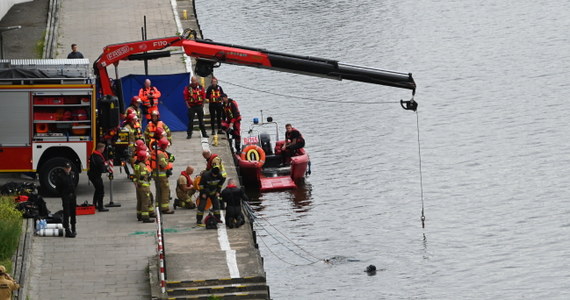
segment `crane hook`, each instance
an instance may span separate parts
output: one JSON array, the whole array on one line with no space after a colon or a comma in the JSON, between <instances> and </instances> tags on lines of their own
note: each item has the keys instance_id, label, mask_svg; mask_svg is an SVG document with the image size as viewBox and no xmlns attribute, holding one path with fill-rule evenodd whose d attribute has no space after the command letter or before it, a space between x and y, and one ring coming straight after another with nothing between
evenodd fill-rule
<instances>
[{"instance_id":1,"label":"crane hook","mask_svg":"<svg viewBox=\"0 0 570 300\"><path fill-rule=\"evenodd\" d=\"M413 96L411 99L407 101L401 100L400 99L400 103L403 109L407 110L411 110L415 112L417 110L418 104L414 99Z\"/></svg>"}]
</instances>

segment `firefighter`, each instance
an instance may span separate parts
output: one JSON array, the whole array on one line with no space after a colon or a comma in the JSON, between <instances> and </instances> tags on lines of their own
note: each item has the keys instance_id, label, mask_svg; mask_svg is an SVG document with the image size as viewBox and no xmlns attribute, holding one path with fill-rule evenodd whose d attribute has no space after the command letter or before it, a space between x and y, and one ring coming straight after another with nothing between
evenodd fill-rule
<instances>
[{"instance_id":1,"label":"firefighter","mask_svg":"<svg viewBox=\"0 0 570 300\"><path fill-rule=\"evenodd\" d=\"M190 209L194 209L196 206L191 197L193 196L196 191L193 184L193 181L190 176L195 172L193 167L189 165L184 171L182 171L177 181L176 192L178 198L174 201L174 208L178 207L182 207Z\"/></svg>"},{"instance_id":2,"label":"firefighter","mask_svg":"<svg viewBox=\"0 0 570 300\"><path fill-rule=\"evenodd\" d=\"M154 221L150 219L150 215L153 211L153 208L151 204L150 178L152 171L148 157L148 152L144 150L139 150L136 156L136 160L134 164L135 181L137 201L137 219L145 223L150 223Z\"/></svg>"},{"instance_id":3,"label":"firefighter","mask_svg":"<svg viewBox=\"0 0 570 300\"><path fill-rule=\"evenodd\" d=\"M188 110L188 115L189 121L187 131L187 139L190 139L192 137L194 116L197 115L201 132L203 137L209 137L206 132L203 117L204 119L203 103L205 100L206 96L204 88L199 84L195 76L191 76L191 84L184 88L184 97Z\"/></svg>"},{"instance_id":4,"label":"firefighter","mask_svg":"<svg viewBox=\"0 0 570 300\"><path fill-rule=\"evenodd\" d=\"M144 83L144 87L139 90L139 97L142 101L143 105L146 110L146 119L149 120L151 119L151 115L153 111L158 110L159 99L161 96L161 92L155 87L151 85L150 79L146 79Z\"/></svg>"},{"instance_id":5,"label":"firefighter","mask_svg":"<svg viewBox=\"0 0 570 300\"><path fill-rule=\"evenodd\" d=\"M224 167L222 162L222 158L218 155L217 154L213 154L208 150L203 150L202 154L206 161L206 171L212 170L211 169L215 166L216 166L220 169L221 173L224 178L228 175L227 174Z\"/></svg>"},{"instance_id":6,"label":"firefighter","mask_svg":"<svg viewBox=\"0 0 570 300\"><path fill-rule=\"evenodd\" d=\"M172 214L175 212L169 208L170 190L168 178L172 173L172 163L168 153L166 150L169 144L168 140L164 137L157 142L157 146L151 150L151 165L155 182L156 194L156 203L160 208L161 212L167 214Z\"/></svg>"},{"instance_id":7,"label":"firefighter","mask_svg":"<svg viewBox=\"0 0 570 300\"><path fill-rule=\"evenodd\" d=\"M140 106L142 103L142 101L139 96L134 96L131 98L131 102L130 104L125 111L124 115L125 117L129 115L131 113L135 113L140 121L142 117L142 110Z\"/></svg>"},{"instance_id":8,"label":"firefighter","mask_svg":"<svg viewBox=\"0 0 570 300\"><path fill-rule=\"evenodd\" d=\"M169 128L160 118L160 114L158 110L152 111L152 118L148 123L144 133L144 138L148 143L150 148L152 138L158 140L162 137L162 132L164 132L169 142L172 144L172 136L171 132ZM161 134L157 137L155 133ZM157 131L158 128L161 128L162 130Z\"/></svg>"},{"instance_id":9,"label":"firefighter","mask_svg":"<svg viewBox=\"0 0 570 300\"><path fill-rule=\"evenodd\" d=\"M6 270L5 266L1 265L0 266L0 300L8 300L12 299L12 292L19 289L20 285L6 272Z\"/></svg>"},{"instance_id":10,"label":"firefighter","mask_svg":"<svg viewBox=\"0 0 570 300\"><path fill-rule=\"evenodd\" d=\"M131 99L131 103L129 107L127 107L127 108L124 115L126 119L129 114L134 113L135 113L137 117L137 121L134 125L136 131L135 134L136 139L142 139L142 128L141 124L142 118L142 111L140 107L141 102L143 101L137 96L133 96Z\"/></svg>"},{"instance_id":11,"label":"firefighter","mask_svg":"<svg viewBox=\"0 0 570 300\"><path fill-rule=\"evenodd\" d=\"M222 96L223 101L224 117L223 127L227 130L228 136L233 136L234 141L235 145L235 153L241 153L241 116L240 111L238 105L236 101L230 98L229 99L225 93Z\"/></svg>"},{"instance_id":12,"label":"firefighter","mask_svg":"<svg viewBox=\"0 0 570 300\"><path fill-rule=\"evenodd\" d=\"M124 168L126 173L129 178L131 178L131 174L129 170L128 165L133 166L134 161L133 158L136 154L135 150L136 146L135 142L141 137L137 138L137 134L136 125L138 123L138 119L135 112L128 114L125 119L125 123L124 129L128 130L128 137L127 142L128 144L125 155L120 159L124 164Z\"/></svg>"},{"instance_id":13,"label":"firefighter","mask_svg":"<svg viewBox=\"0 0 570 300\"><path fill-rule=\"evenodd\" d=\"M222 87L218 85L218 80L213 76L211 80L211 85L207 88L206 93L206 98L209 103L209 110L212 130L211 133L213 136L216 132L215 133L216 124L218 129L218 133L223 133L221 126L222 117L223 113L222 100L222 94L224 94Z\"/></svg>"},{"instance_id":14,"label":"firefighter","mask_svg":"<svg viewBox=\"0 0 570 300\"><path fill-rule=\"evenodd\" d=\"M214 215L218 220L218 222L221 222L219 197L225 179L222 175L218 166L214 166L211 170L205 171L201 177L199 185L200 195L199 194L200 200L196 217L196 221L198 225L202 225L202 220L204 212L208 197L210 199L213 207L213 211Z\"/></svg>"},{"instance_id":15,"label":"firefighter","mask_svg":"<svg viewBox=\"0 0 570 300\"><path fill-rule=\"evenodd\" d=\"M70 162L67 162L63 167L64 172L60 173L56 179L56 188L62 198L63 214L63 226L65 230L65 237L74 238L76 235L76 205L77 207L76 198L76 188L75 184L74 177L77 176L72 170L72 166Z\"/></svg>"}]
</instances>

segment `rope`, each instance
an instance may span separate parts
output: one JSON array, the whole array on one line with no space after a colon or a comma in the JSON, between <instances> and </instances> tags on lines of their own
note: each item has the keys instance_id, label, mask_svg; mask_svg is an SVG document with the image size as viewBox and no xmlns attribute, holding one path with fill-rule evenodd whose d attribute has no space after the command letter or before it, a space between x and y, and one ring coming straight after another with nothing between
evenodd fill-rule
<instances>
[{"instance_id":1,"label":"rope","mask_svg":"<svg viewBox=\"0 0 570 300\"><path fill-rule=\"evenodd\" d=\"M227 84L254 91L282 97L289 99L293 98L317 102L338 103L342 104L346 103L351 104L376 105L377 104L389 104L400 103L397 101L389 101L369 102L365 102L345 100L339 101L327 99L322 99L305 97L292 95L288 95L276 93L264 90L249 87L227 81L217 80L226 84Z\"/></svg>"},{"instance_id":2,"label":"rope","mask_svg":"<svg viewBox=\"0 0 570 300\"><path fill-rule=\"evenodd\" d=\"M286 248L291 252L303 259L309 262L309 264L304 264L307 265L313 264L319 261L322 261L322 259L318 259L315 261L313 261L296 252L292 249L290 248L281 241L276 237L261 224L258 222L257 224L270 236L276 241L280 244L284 246ZM294 243L292 243L296 246L300 248L299 246Z\"/></svg>"},{"instance_id":3,"label":"rope","mask_svg":"<svg viewBox=\"0 0 570 300\"><path fill-rule=\"evenodd\" d=\"M304 265L310 265L320 261L324 261L324 259L319 258L315 256L309 252L299 245L294 242L264 217L260 218L265 221L270 226L278 232L288 241L296 247L304 252L311 257L315 259L315 262L298 253L286 245L279 239L268 230L264 225L259 222L254 222L258 225L270 236L278 243L282 245L290 251L296 255L308 261L310 263ZM254 221L255 220L259 219L259 217L254 215L256 214L251 207L248 202L244 202L246 211L250 216L250 220ZM293 264L285 261L276 255L263 240L260 236L263 242L272 254L279 258L281 260L292 265L301 266L297 264Z\"/></svg>"},{"instance_id":4,"label":"rope","mask_svg":"<svg viewBox=\"0 0 570 300\"><path fill-rule=\"evenodd\" d=\"M294 242L290 239L276 227L272 224L266 218L262 217L260 218L262 219L267 222L267 223L284 237L291 243L301 250L307 254L311 257L320 261L324 260L324 259L317 257L312 254L303 248L299 245Z\"/></svg>"},{"instance_id":5,"label":"rope","mask_svg":"<svg viewBox=\"0 0 570 300\"><path fill-rule=\"evenodd\" d=\"M421 216L422 228L425 228L425 224L424 205L423 179L422 172L422 162L421 157L420 136L419 119L419 115L417 111L416 110L417 129L418 145L419 166L420 181L421 199Z\"/></svg>"},{"instance_id":6,"label":"rope","mask_svg":"<svg viewBox=\"0 0 570 300\"><path fill-rule=\"evenodd\" d=\"M262 242L269 251L270 253L283 262L290 265L295 266L306 266L311 265L315 263L317 263L316 262L305 264L297 264L291 263L283 259L274 252L271 249L260 235L259 237Z\"/></svg>"}]
</instances>

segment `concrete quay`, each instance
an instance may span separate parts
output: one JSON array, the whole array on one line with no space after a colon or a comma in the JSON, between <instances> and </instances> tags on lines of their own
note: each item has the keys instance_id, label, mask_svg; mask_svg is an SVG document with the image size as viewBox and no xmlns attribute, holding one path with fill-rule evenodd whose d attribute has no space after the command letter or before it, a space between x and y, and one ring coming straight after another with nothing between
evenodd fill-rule
<instances>
[{"instance_id":1,"label":"concrete quay","mask_svg":"<svg viewBox=\"0 0 570 300\"><path fill-rule=\"evenodd\" d=\"M29 261L26 279L16 299L149 299L154 298L207 299L213 295L221 296L225 299L269 299L269 290L266 285L262 259L255 243L255 235L249 222L238 229L227 229L221 224L217 230L207 230L194 224L196 210L178 209L175 214L163 216L167 285L168 294L161 294L157 274L157 247L155 239L156 223L144 224L136 220L136 202L134 185L116 168L112 188L113 201L122 205L107 212L77 216L77 238L43 237L33 236L26 256ZM65 58L73 42L79 45L79 51L92 62L100 55L105 45L140 40L143 15L147 17L148 39L174 36L183 27L198 29L191 0L176 1L162 0L136 0L114 1L62 0L58 15L59 21L56 58ZM209 148L223 158L228 177L238 178L227 140L221 138L219 147L210 146L212 137L208 140L196 137L187 141L185 132L175 132L173 138L173 144L169 150L175 155L174 176L170 177L171 195L175 198L174 186L179 173L189 164L195 167L197 173L206 166L201 154L203 148ZM162 74L186 72L187 67L179 56L149 61L149 74ZM91 202L93 190L84 171L81 175L77 191L78 203ZM120 62L119 76L144 73L142 62ZM61 210L61 200L57 198L45 198L49 210L53 212ZM0 182L21 181L18 175L2 174ZM105 204L110 201L110 181L105 177ZM185 8L190 19L177 22L175 15L181 13ZM31 58L14 50L6 58ZM34 9L33 4L42 4L46 10L46 0L35 0L29 9ZM30 37L29 47L33 47L32 39L37 40L37 36ZM27 48L25 42L20 42L21 48ZM24 11L20 18L27 18Z\"/></svg>"}]
</instances>

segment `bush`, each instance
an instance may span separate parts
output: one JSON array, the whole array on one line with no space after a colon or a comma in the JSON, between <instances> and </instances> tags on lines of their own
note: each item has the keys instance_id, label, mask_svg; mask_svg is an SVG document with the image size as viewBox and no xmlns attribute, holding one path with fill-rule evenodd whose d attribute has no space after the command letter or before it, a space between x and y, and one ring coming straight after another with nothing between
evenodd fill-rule
<instances>
[{"instance_id":1,"label":"bush","mask_svg":"<svg viewBox=\"0 0 570 300\"><path fill-rule=\"evenodd\" d=\"M22 213L15 208L14 197L6 196L2 196L0 199L0 242L0 261L9 260L17 249L22 225Z\"/></svg>"}]
</instances>

